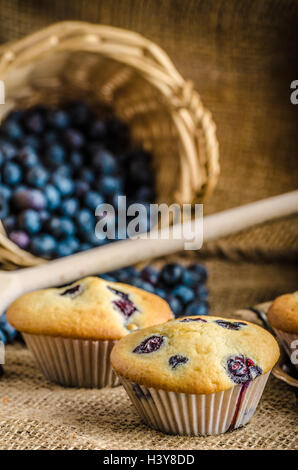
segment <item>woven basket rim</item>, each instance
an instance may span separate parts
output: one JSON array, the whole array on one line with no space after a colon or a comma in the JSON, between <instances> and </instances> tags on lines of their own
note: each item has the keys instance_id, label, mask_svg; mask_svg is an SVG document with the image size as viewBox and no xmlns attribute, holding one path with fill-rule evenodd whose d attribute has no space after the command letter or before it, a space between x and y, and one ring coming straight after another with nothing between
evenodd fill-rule
<instances>
[{"instance_id":1,"label":"woven basket rim","mask_svg":"<svg viewBox=\"0 0 298 470\"><path fill-rule=\"evenodd\" d=\"M194 197L199 194L202 200L211 194L217 182L219 174L219 159L218 142L216 136L216 128L210 112L203 107L199 94L195 91L192 82L184 80L165 51L152 41L133 31L111 26L77 21L61 21L53 24L12 43L6 44L0 47L0 78L4 77L13 67L28 63L29 59L34 61L48 53L56 53L62 51L81 51L97 53L124 64L134 69L147 81L162 94L172 120L176 128L180 142L182 162L184 162L182 179L186 182L179 190L176 197L183 202L193 202ZM13 253L14 263L19 259L22 266L25 258L29 265L44 261L17 247L13 249L13 243L4 243L5 232L1 228L0 233L0 248ZM203 181L201 172L203 164L206 169L207 176ZM198 158L198 151L202 153Z\"/></svg>"}]
</instances>

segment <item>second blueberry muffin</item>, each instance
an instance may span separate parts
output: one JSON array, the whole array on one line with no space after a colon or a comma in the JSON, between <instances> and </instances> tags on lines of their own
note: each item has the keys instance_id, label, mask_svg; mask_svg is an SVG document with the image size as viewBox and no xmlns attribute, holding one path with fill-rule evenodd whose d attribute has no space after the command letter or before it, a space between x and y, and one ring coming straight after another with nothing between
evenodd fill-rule
<instances>
[{"instance_id":1,"label":"second blueberry muffin","mask_svg":"<svg viewBox=\"0 0 298 470\"><path fill-rule=\"evenodd\" d=\"M113 349L111 356L112 366L120 378L130 398L144 421L154 428L170 433L194 435L217 434L240 427L249 421L255 410L271 370L279 357L278 344L270 333L256 325L246 322L210 316L206 317L186 317L155 326L136 332L120 340Z\"/></svg>"},{"instance_id":2,"label":"second blueberry muffin","mask_svg":"<svg viewBox=\"0 0 298 470\"><path fill-rule=\"evenodd\" d=\"M87 277L66 287L46 289L25 294L17 299L9 308L7 312L8 321L17 329L21 331L28 346L33 353L42 371L47 378L55 382L68 386L99 387L118 384L118 380L113 373L110 364L110 352L114 344L120 339L132 331L167 321L172 317L171 309L165 301L157 296L135 287L120 283L108 282L96 277Z\"/></svg>"}]
</instances>

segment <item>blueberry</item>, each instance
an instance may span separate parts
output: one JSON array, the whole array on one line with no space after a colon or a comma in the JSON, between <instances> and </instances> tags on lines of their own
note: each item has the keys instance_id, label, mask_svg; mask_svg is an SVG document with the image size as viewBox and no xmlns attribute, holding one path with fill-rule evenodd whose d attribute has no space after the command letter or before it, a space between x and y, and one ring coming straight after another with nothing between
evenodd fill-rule
<instances>
[{"instance_id":1,"label":"blueberry","mask_svg":"<svg viewBox=\"0 0 298 470\"><path fill-rule=\"evenodd\" d=\"M164 289L160 288L155 288L154 293L160 297L164 299L166 299L167 295L166 291Z\"/></svg>"},{"instance_id":2,"label":"blueberry","mask_svg":"<svg viewBox=\"0 0 298 470\"><path fill-rule=\"evenodd\" d=\"M6 334L2 330L0 327L0 341L5 344L7 343L7 339ZM3 369L1 367L0 372L0 377L2 374Z\"/></svg>"},{"instance_id":3,"label":"blueberry","mask_svg":"<svg viewBox=\"0 0 298 470\"><path fill-rule=\"evenodd\" d=\"M141 354L154 352L160 349L164 342L164 337L162 336L153 335L147 338L135 348L134 347L133 353Z\"/></svg>"},{"instance_id":4,"label":"blueberry","mask_svg":"<svg viewBox=\"0 0 298 470\"><path fill-rule=\"evenodd\" d=\"M47 223L46 225L47 231L57 238L63 238L73 236L75 232L75 226L72 220L69 219L65 217L52 217Z\"/></svg>"},{"instance_id":5,"label":"blueberry","mask_svg":"<svg viewBox=\"0 0 298 470\"><path fill-rule=\"evenodd\" d=\"M185 315L193 316L197 315L199 316L204 315L208 315L208 306L206 302L202 301L195 300L187 306L185 311Z\"/></svg>"},{"instance_id":6,"label":"blueberry","mask_svg":"<svg viewBox=\"0 0 298 470\"><path fill-rule=\"evenodd\" d=\"M94 173L90 168L84 167L80 170L80 179L83 181L89 183L87 184L91 184L94 182L95 178Z\"/></svg>"},{"instance_id":7,"label":"blueberry","mask_svg":"<svg viewBox=\"0 0 298 470\"><path fill-rule=\"evenodd\" d=\"M3 153L1 149L0 150L0 168L1 168L5 161L5 158Z\"/></svg>"},{"instance_id":8,"label":"blueberry","mask_svg":"<svg viewBox=\"0 0 298 470\"><path fill-rule=\"evenodd\" d=\"M50 213L46 210L41 210L39 213L42 224L43 224L49 220L50 218Z\"/></svg>"},{"instance_id":9,"label":"blueberry","mask_svg":"<svg viewBox=\"0 0 298 470\"><path fill-rule=\"evenodd\" d=\"M32 186L38 188L42 188L46 184L49 177L49 175L47 171L41 166L36 166L32 168L27 172L26 179L27 183Z\"/></svg>"},{"instance_id":10,"label":"blueberry","mask_svg":"<svg viewBox=\"0 0 298 470\"><path fill-rule=\"evenodd\" d=\"M137 273L137 272L135 268L131 267L126 267L113 272L112 275L112 276L116 278L118 282L128 283L132 282L135 277L136 279Z\"/></svg>"},{"instance_id":11,"label":"blueberry","mask_svg":"<svg viewBox=\"0 0 298 470\"><path fill-rule=\"evenodd\" d=\"M141 279L147 282L148 282L154 286L157 285L159 274L157 270L156 270L151 266L146 266L140 273L140 275Z\"/></svg>"},{"instance_id":12,"label":"blueberry","mask_svg":"<svg viewBox=\"0 0 298 470\"><path fill-rule=\"evenodd\" d=\"M5 217L2 221L6 232L10 233L11 231L15 229L16 225L16 220L15 216L10 215L10 216Z\"/></svg>"},{"instance_id":13,"label":"blueberry","mask_svg":"<svg viewBox=\"0 0 298 470\"><path fill-rule=\"evenodd\" d=\"M105 176L101 179L100 183L100 187L101 191L104 196L109 196L113 194L113 193L117 193L119 194L123 191L122 180L118 177L109 176Z\"/></svg>"},{"instance_id":14,"label":"blueberry","mask_svg":"<svg viewBox=\"0 0 298 470\"><path fill-rule=\"evenodd\" d=\"M40 190L32 189L17 189L14 193L12 197L12 202L16 208L21 209L31 209L40 210L45 209L47 205L47 201L45 196Z\"/></svg>"},{"instance_id":15,"label":"blueberry","mask_svg":"<svg viewBox=\"0 0 298 470\"><path fill-rule=\"evenodd\" d=\"M95 211L95 210L99 205L104 203L104 199L103 199L102 195L94 191L90 191L85 194L84 201L86 206L93 211Z\"/></svg>"},{"instance_id":16,"label":"blueberry","mask_svg":"<svg viewBox=\"0 0 298 470\"><path fill-rule=\"evenodd\" d=\"M76 196L80 198L82 197L89 191L90 187L89 183L85 181L77 180L74 183L74 192Z\"/></svg>"},{"instance_id":17,"label":"blueberry","mask_svg":"<svg viewBox=\"0 0 298 470\"><path fill-rule=\"evenodd\" d=\"M108 289L115 294L117 298L114 300L112 302L116 309L120 311L125 318L128 319L131 315L137 311L138 311L138 309L134 304L129 297L129 295L121 291L110 286L107 286Z\"/></svg>"},{"instance_id":18,"label":"blueberry","mask_svg":"<svg viewBox=\"0 0 298 470\"><path fill-rule=\"evenodd\" d=\"M27 168L31 168L35 167L38 163L38 157L35 149L27 144L27 145L22 147L19 151L17 157L18 162L20 162L23 166Z\"/></svg>"},{"instance_id":19,"label":"blueberry","mask_svg":"<svg viewBox=\"0 0 298 470\"><path fill-rule=\"evenodd\" d=\"M62 257L71 255L77 251L78 251L79 247L79 242L75 239L71 237L67 238L68 239L63 240L57 244L56 253L58 257Z\"/></svg>"},{"instance_id":20,"label":"blueberry","mask_svg":"<svg viewBox=\"0 0 298 470\"><path fill-rule=\"evenodd\" d=\"M37 134L41 134L44 130L45 126L44 118L43 114L39 111L35 109L30 109L26 114L24 119L24 123L26 128L29 132L32 132Z\"/></svg>"},{"instance_id":21,"label":"blueberry","mask_svg":"<svg viewBox=\"0 0 298 470\"><path fill-rule=\"evenodd\" d=\"M44 134L43 139L43 144L47 147L52 146L50 145L55 144L58 142L59 138L59 137L58 133L54 130L49 130ZM49 161L48 163L50 163Z\"/></svg>"},{"instance_id":22,"label":"blueberry","mask_svg":"<svg viewBox=\"0 0 298 470\"><path fill-rule=\"evenodd\" d=\"M134 281L133 279L133 285L139 288L147 291L151 293L154 293L154 287L148 282L146 282L138 278L137 277Z\"/></svg>"},{"instance_id":23,"label":"blueberry","mask_svg":"<svg viewBox=\"0 0 298 470\"><path fill-rule=\"evenodd\" d=\"M50 109L47 115L47 121L50 126L57 129L66 129L69 124L69 119L68 114L64 111L60 109Z\"/></svg>"},{"instance_id":24,"label":"blueberry","mask_svg":"<svg viewBox=\"0 0 298 470\"><path fill-rule=\"evenodd\" d=\"M12 193L11 189L7 186L3 184L0 184L0 197L2 197L6 200L9 200L12 194Z\"/></svg>"},{"instance_id":25,"label":"blueberry","mask_svg":"<svg viewBox=\"0 0 298 470\"><path fill-rule=\"evenodd\" d=\"M41 234L34 237L31 243L31 250L35 255L48 258L52 257L56 248L56 242L55 238L50 235L46 234Z\"/></svg>"},{"instance_id":26,"label":"blueberry","mask_svg":"<svg viewBox=\"0 0 298 470\"><path fill-rule=\"evenodd\" d=\"M160 273L160 279L167 285L172 286L178 283L180 280L183 273L184 269L181 265L174 263L170 263L172 264L168 264L163 267Z\"/></svg>"},{"instance_id":27,"label":"blueberry","mask_svg":"<svg viewBox=\"0 0 298 470\"><path fill-rule=\"evenodd\" d=\"M117 167L117 163L115 158L109 151L99 148L98 150L94 151L92 159L92 163L93 167L100 171L101 174L106 175L113 175L116 173Z\"/></svg>"},{"instance_id":28,"label":"blueberry","mask_svg":"<svg viewBox=\"0 0 298 470\"><path fill-rule=\"evenodd\" d=\"M60 194L56 187L50 184L46 185L44 190L45 196L47 200L47 206L50 210L54 210L58 208L60 206L61 200Z\"/></svg>"},{"instance_id":29,"label":"blueberry","mask_svg":"<svg viewBox=\"0 0 298 470\"><path fill-rule=\"evenodd\" d=\"M98 119L93 120L90 126L89 132L89 136L94 139L98 139L100 140L104 138L106 134L106 128L105 124L101 119L97 118Z\"/></svg>"},{"instance_id":30,"label":"blueberry","mask_svg":"<svg viewBox=\"0 0 298 470\"><path fill-rule=\"evenodd\" d=\"M28 247L30 243L30 239L26 232L22 231L11 231L11 232L9 235L10 240L11 240L17 245L21 248L24 249L28 248Z\"/></svg>"},{"instance_id":31,"label":"blueberry","mask_svg":"<svg viewBox=\"0 0 298 470\"><path fill-rule=\"evenodd\" d=\"M175 315L176 316L180 315L182 313L183 307L182 302L176 297L172 295L168 295L166 299L171 309Z\"/></svg>"},{"instance_id":32,"label":"blueberry","mask_svg":"<svg viewBox=\"0 0 298 470\"><path fill-rule=\"evenodd\" d=\"M83 289L82 285L78 284L74 286L68 288L60 294L58 295L63 296L69 296L72 298L79 296L82 293Z\"/></svg>"},{"instance_id":33,"label":"blueberry","mask_svg":"<svg viewBox=\"0 0 298 470\"><path fill-rule=\"evenodd\" d=\"M97 247L105 245L107 243L107 239L105 238L103 239L97 238L94 232L94 227L90 228L87 228L85 232L83 233L85 241L95 247Z\"/></svg>"},{"instance_id":34,"label":"blueberry","mask_svg":"<svg viewBox=\"0 0 298 470\"><path fill-rule=\"evenodd\" d=\"M57 175L72 179L73 171L72 167L70 165L65 163L66 164L61 165L56 169L55 174L57 174Z\"/></svg>"},{"instance_id":35,"label":"blueberry","mask_svg":"<svg viewBox=\"0 0 298 470\"><path fill-rule=\"evenodd\" d=\"M37 211L30 209L23 211L18 217L18 223L20 228L31 234L37 233L41 228L41 222L39 213Z\"/></svg>"},{"instance_id":36,"label":"blueberry","mask_svg":"<svg viewBox=\"0 0 298 470\"><path fill-rule=\"evenodd\" d=\"M84 126L88 123L90 115L89 107L88 106L85 102L81 101L75 101L68 105L67 110L70 117L71 122L75 127L79 127Z\"/></svg>"},{"instance_id":37,"label":"blueberry","mask_svg":"<svg viewBox=\"0 0 298 470\"><path fill-rule=\"evenodd\" d=\"M242 327L247 325L246 323L242 322L231 322L223 320L216 320L215 323L223 328L237 331L241 329Z\"/></svg>"},{"instance_id":38,"label":"blueberry","mask_svg":"<svg viewBox=\"0 0 298 470\"><path fill-rule=\"evenodd\" d=\"M56 173L52 176L52 180L54 184L61 194L63 196L69 196L73 193L74 189L74 185L73 181L66 177L62 175Z\"/></svg>"},{"instance_id":39,"label":"blueberry","mask_svg":"<svg viewBox=\"0 0 298 470\"><path fill-rule=\"evenodd\" d=\"M194 287L198 285L201 281L201 276L198 272L190 270L191 269L185 269L182 275L182 277L181 282L186 286L190 287Z\"/></svg>"},{"instance_id":40,"label":"blueberry","mask_svg":"<svg viewBox=\"0 0 298 470\"><path fill-rule=\"evenodd\" d=\"M153 202L155 199L155 194L154 189L148 186L142 186L137 190L136 194L135 199L137 202Z\"/></svg>"},{"instance_id":41,"label":"blueberry","mask_svg":"<svg viewBox=\"0 0 298 470\"><path fill-rule=\"evenodd\" d=\"M88 229L93 228L94 231L95 219L92 213L89 209L84 208L80 210L79 210L76 216L76 220L78 224L79 228L83 229L87 227Z\"/></svg>"},{"instance_id":42,"label":"blueberry","mask_svg":"<svg viewBox=\"0 0 298 470\"><path fill-rule=\"evenodd\" d=\"M179 321L185 323L194 322L200 322L207 323L207 321L206 320L199 317L195 318L183 318L183 319Z\"/></svg>"},{"instance_id":43,"label":"blueberry","mask_svg":"<svg viewBox=\"0 0 298 470\"><path fill-rule=\"evenodd\" d=\"M205 267L202 265L197 263L189 266L188 269L195 272L199 274L200 278L200 282L204 283L207 279L207 271Z\"/></svg>"},{"instance_id":44,"label":"blueberry","mask_svg":"<svg viewBox=\"0 0 298 470\"><path fill-rule=\"evenodd\" d=\"M69 217L73 217L77 212L79 208L79 203L77 199L73 198L68 198L70 199L66 199L62 202L59 210L62 215Z\"/></svg>"},{"instance_id":45,"label":"blueberry","mask_svg":"<svg viewBox=\"0 0 298 470\"><path fill-rule=\"evenodd\" d=\"M19 122L24 116L24 110L20 109L17 109L13 110L8 114L7 119L11 119L16 121Z\"/></svg>"},{"instance_id":46,"label":"blueberry","mask_svg":"<svg viewBox=\"0 0 298 470\"><path fill-rule=\"evenodd\" d=\"M79 151L75 150L70 153L69 160L73 168L77 168L80 169L83 165L84 159L83 155Z\"/></svg>"},{"instance_id":47,"label":"blueberry","mask_svg":"<svg viewBox=\"0 0 298 470\"><path fill-rule=\"evenodd\" d=\"M183 285L179 285L170 293L173 295L179 298L181 302L185 305L194 300L195 296L193 290L188 287Z\"/></svg>"},{"instance_id":48,"label":"blueberry","mask_svg":"<svg viewBox=\"0 0 298 470\"><path fill-rule=\"evenodd\" d=\"M21 169L18 164L17 164L13 162L8 162L4 165L3 170L3 181L4 183L9 185L14 186L20 182L22 177L22 173Z\"/></svg>"},{"instance_id":49,"label":"blueberry","mask_svg":"<svg viewBox=\"0 0 298 470\"><path fill-rule=\"evenodd\" d=\"M1 127L1 131L9 138L13 140L18 140L22 138L23 134L23 132L19 124L15 120L11 119L7 119L3 124Z\"/></svg>"},{"instance_id":50,"label":"blueberry","mask_svg":"<svg viewBox=\"0 0 298 470\"><path fill-rule=\"evenodd\" d=\"M74 129L68 129L66 130L65 130L63 135L66 145L71 149L77 149L81 148L84 144L84 136L78 131Z\"/></svg>"},{"instance_id":51,"label":"blueberry","mask_svg":"<svg viewBox=\"0 0 298 470\"><path fill-rule=\"evenodd\" d=\"M38 150L40 147L40 142L39 138L35 135L31 134L26 134L22 139L22 143L24 147L28 147L27 146L34 148L36 150Z\"/></svg>"},{"instance_id":52,"label":"blueberry","mask_svg":"<svg viewBox=\"0 0 298 470\"><path fill-rule=\"evenodd\" d=\"M17 147L10 142L4 139L1 139L0 142L0 149L2 154L6 160L9 160L13 158L17 155Z\"/></svg>"},{"instance_id":53,"label":"blueberry","mask_svg":"<svg viewBox=\"0 0 298 470\"><path fill-rule=\"evenodd\" d=\"M0 219L4 219L8 214L8 205L7 201L2 194L1 196L0 194Z\"/></svg>"},{"instance_id":54,"label":"blueberry","mask_svg":"<svg viewBox=\"0 0 298 470\"><path fill-rule=\"evenodd\" d=\"M17 335L17 331L14 327L10 325L7 319L6 314L2 314L1 316L0 314L0 331L5 334L7 343L8 342L13 342ZM0 339L1 341L1 337Z\"/></svg>"},{"instance_id":55,"label":"blueberry","mask_svg":"<svg viewBox=\"0 0 298 470\"><path fill-rule=\"evenodd\" d=\"M52 143L54 144L49 145L46 151L46 161L47 161L49 165L60 165L64 162L65 158L65 151L63 147L57 143Z\"/></svg>"},{"instance_id":56,"label":"blueberry","mask_svg":"<svg viewBox=\"0 0 298 470\"><path fill-rule=\"evenodd\" d=\"M87 243L81 243L79 247L79 251L81 252L82 251L86 251L92 248L92 245Z\"/></svg>"},{"instance_id":57,"label":"blueberry","mask_svg":"<svg viewBox=\"0 0 298 470\"><path fill-rule=\"evenodd\" d=\"M227 363L226 369L229 375L233 381L237 384L244 384L248 383L254 379L258 376L262 374L262 369L258 366L250 359L242 355L237 356L232 356L228 358Z\"/></svg>"},{"instance_id":58,"label":"blueberry","mask_svg":"<svg viewBox=\"0 0 298 470\"><path fill-rule=\"evenodd\" d=\"M178 355L174 355L169 358L169 365L170 365L172 369L176 369L177 367L186 363L187 361L188 363L188 359L186 356Z\"/></svg>"},{"instance_id":59,"label":"blueberry","mask_svg":"<svg viewBox=\"0 0 298 470\"><path fill-rule=\"evenodd\" d=\"M198 284L195 288L195 293L197 297L201 300L206 300L208 297L208 291L205 285L201 284Z\"/></svg>"}]
</instances>

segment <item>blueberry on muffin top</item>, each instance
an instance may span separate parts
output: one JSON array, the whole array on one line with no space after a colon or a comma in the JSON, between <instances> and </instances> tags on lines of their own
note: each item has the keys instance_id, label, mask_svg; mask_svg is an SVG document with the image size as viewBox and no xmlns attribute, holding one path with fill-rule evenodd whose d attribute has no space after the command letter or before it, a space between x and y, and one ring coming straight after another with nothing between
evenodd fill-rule
<instances>
[{"instance_id":1,"label":"blueberry on muffin top","mask_svg":"<svg viewBox=\"0 0 298 470\"><path fill-rule=\"evenodd\" d=\"M155 295L133 286L124 284L106 281L97 277L87 277L66 287L45 289L25 294L18 298L9 308L7 312L8 321L17 329L26 333L87 339L117 340L126 335L131 331L167 321L172 318L172 312L166 301Z\"/></svg>"},{"instance_id":2,"label":"blueberry on muffin top","mask_svg":"<svg viewBox=\"0 0 298 470\"><path fill-rule=\"evenodd\" d=\"M190 317L169 321L165 323L134 332L119 341L114 347L111 354L112 366L118 375L134 383L163 390L185 393L206 394L227 390L236 385L248 384L259 376L270 371L279 358L279 350L277 342L269 332L254 324L247 322L208 316L201 320L197 317Z\"/></svg>"}]
</instances>

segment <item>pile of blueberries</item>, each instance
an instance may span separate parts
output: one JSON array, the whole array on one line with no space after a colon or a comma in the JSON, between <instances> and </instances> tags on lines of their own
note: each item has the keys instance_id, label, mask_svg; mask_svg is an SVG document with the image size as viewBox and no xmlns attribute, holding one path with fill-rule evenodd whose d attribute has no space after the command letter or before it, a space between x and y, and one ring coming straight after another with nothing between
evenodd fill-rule
<instances>
[{"instance_id":1,"label":"pile of blueberries","mask_svg":"<svg viewBox=\"0 0 298 470\"><path fill-rule=\"evenodd\" d=\"M143 149L132 147L127 125L115 116L110 116L104 119L98 117L88 104L82 101L76 101L59 108L52 108L39 105L25 110L15 110L10 113L0 127L0 217L10 239L20 247L42 257L50 259L69 255L112 241L105 239L101 240L95 236L94 229L96 224L95 209L101 202L109 203L116 207L119 195L127 195L127 205L135 202L142 203L147 207L155 200L154 173L152 166L152 155Z\"/></svg>"},{"instance_id":2,"label":"pile of blueberries","mask_svg":"<svg viewBox=\"0 0 298 470\"><path fill-rule=\"evenodd\" d=\"M169 304L176 317L191 315L193 316L198 315L200 316L209 314L208 301L208 291L205 285L207 278L207 272L205 267L200 264L193 264L187 267L177 263L167 264L159 271L150 265L148 265L139 271L133 267L128 267L104 274L98 276L109 281L126 283L140 288L164 298ZM20 335L7 321L5 314L0 317L0 341L7 343L20 339Z\"/></svg>"},{"instance_id":3,"label":"pile of blueberries","mask_svg":"<svg viewBox=\"0 0 298 470\"><path fill-rule=\"evenodd\" d=\"M99 276L109 281L115 281L130 284L155 294L165 299L169 304L175 316L198 315L208 315L208 305L207 301L208 295L208 291L205 285L207 278L207 272L205 267L200 264L193 264L187 267L177 263L170 263L163 266L161 270L157 270L152 265L145 266L140 272L133 267L128 267Z\"/></svg>"}]
</instances>

